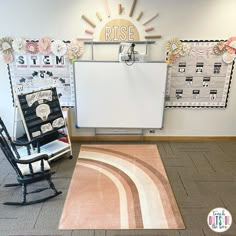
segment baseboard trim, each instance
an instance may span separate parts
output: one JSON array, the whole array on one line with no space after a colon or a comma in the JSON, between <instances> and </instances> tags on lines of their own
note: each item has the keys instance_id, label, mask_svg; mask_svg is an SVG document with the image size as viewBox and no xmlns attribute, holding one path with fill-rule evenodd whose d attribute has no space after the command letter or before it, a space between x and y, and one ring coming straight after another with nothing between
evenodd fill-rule
<instances>
[{"instance_id":1,"label":"baseboard trim","mask_svg":"<svg viewBox=\"0 0 236 236\"><path fill-rule=\"evenodd\" d=\"M234 141L236 140L236 136L113 136L107 135L109 136L104 136L98 135L100 136L73 136L71 137L71 141L77 142L84 141Z\"/></svg>"}]
</instances>

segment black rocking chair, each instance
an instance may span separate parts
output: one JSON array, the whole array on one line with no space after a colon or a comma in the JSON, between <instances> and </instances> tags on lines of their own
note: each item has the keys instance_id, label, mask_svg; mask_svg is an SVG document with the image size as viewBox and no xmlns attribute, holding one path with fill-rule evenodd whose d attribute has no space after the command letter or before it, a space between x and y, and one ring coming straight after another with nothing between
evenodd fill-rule
<instances>
[{"instance_id":1,"label":"black rocking chair","mask_svg":"<svg viewBox=\"0 0 236 236\"><path fill-rule=\"evenodd\" d=\"M51 175L54 174L50 169L48 161L48 155L41 153L35 153L31 154L30 149L31 151L32 142L36 142L33 140L25 143L14 141L12 140L0 116L0 146L7 159L15 170L17 175L17 179L18 183L12 184L7 184L3 186L6 187L22 186L22 202L4 202L3 205L29 205L38 203L43 202L56 196L63 192L57 190L54 185L51 179ZM27 201L26 194L37 193L47 189L53 189L53 194L46 197L35 200ZM33 183L38 182L43 180L47 180L50 186L46 188L39 188L31 192L27 192L27 185ZM21 157L17 150L16 146L23 146L27 148L28 155Z\"/></svg>"}]
</instances>

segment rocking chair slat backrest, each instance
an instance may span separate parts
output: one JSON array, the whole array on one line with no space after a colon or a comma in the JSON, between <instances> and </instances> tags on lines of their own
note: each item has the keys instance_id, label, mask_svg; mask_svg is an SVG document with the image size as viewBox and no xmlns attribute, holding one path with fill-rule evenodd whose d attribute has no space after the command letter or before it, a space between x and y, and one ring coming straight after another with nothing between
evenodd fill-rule
<instances>
[{"instance_id":1,"label":"rocking chair slat backrest","mask_svg":"<svg viewBox=\"0 0 236 236\"><path fill-rule=\"evenodd\" d=\"M18 154L16 147L12 144L12 140L0 116L0 146L3 152L7 159L10 163L14 169L17 173L18 176L22 176L22 174L18 167L16 162L16 158L20 157L19 156L19 152Z\"/></svg>"}]
</instances>

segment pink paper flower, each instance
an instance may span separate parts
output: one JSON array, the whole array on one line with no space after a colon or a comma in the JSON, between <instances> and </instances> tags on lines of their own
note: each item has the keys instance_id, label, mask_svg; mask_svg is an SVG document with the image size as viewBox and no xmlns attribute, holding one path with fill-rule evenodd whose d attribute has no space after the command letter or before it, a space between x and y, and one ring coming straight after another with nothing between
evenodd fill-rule
<instances>
[{"instance_id":1,"label":"pink paper flower","mask_svg":"<svg viewBox=\"0 0 236 236\"><path fill-rule=\"evenodd\" d=\"M236 37L232 37L228 39L226 43L226 48L229 53L235 54L236 52Z\"/></svg>"},{"instance_id":2,"label":"pink paper flower","mask_svg":"<svg viewBox=\"0 0 236 236\"><path fill-rule=\"evenodd\" d=\"M74 60L79 58L83 53L84 49L83 44L77 41L75 41L73 42L68 45L67 56L69 60Z\"/></svg>"},{"instance_id":3,"label":"pink paper flower","mask_svg":"<svg viewBox=\"0 0 236 236\"><path fill-rule=\"evenodd\" d=\"M40 39L38 44L39 50L39 52L45 55L49 55L51 52L51 40L48 38L45 37Z\"/></svg>"},{"instance_id":4,"label":"pink paper flower","mask_svg":"<svg viewBox=\"0 0 236 236\"><path fill-rule=\"evenodd\" d=\"M25 51L28 53L32 54L36 54L40 51L39 50L37 42L33 41L28 41L27 43L26 41L25 47Z\"/></svg>"},{"instance_id":5,"label":"pink paper flower","mask_svg":"<svg viewBox=\"0 0 236 236\"><path fill-rule=\"evenodd\" d=\"M3 53L2 56L4 63L9 64L13 62L13 56L14 55L10 54Z\"/></svg>"},{"instance_id":6,"label":"pink paper flower","mask_svg":"<svg viewBox=\"0 0 236 236\"><path fill-rule=\"evenodd\" d=\"M179 54L175 54L169 53L167 57L167 59L168 63L172 63L176 61L179 57Z\"/></svg>"}]
</instances>

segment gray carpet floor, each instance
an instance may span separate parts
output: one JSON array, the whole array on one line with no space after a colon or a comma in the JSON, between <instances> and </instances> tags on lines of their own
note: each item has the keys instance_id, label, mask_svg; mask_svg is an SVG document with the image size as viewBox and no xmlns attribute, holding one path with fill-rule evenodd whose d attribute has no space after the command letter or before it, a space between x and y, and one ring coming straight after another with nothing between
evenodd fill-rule
<instances>
[{"instance_id":1,"label":"gray carpet floor","mask_svg":"<svg viewBox=\"0 0 236 236\"><path fill-rule=\"evenodd\" d=\"M21 187L5 188L2 186L7 183L16 182L15 172L0 151L0 232L0 236L121 236L186 236L203 236L220 235L210 230L207 224L207 215L213 208L220 207L227 208L231 213L233 217L233 224L229 230L221 235L236 236L236 141L185 142L179 141L163 141L161 142L155 142L158 148L181 213L186 227L186 230L84 230L64 231L58 230L58 226L67 192L80 147L80 143L73 143L73 154L74 158L70 160L66 156L51 163L52 169L56 171L53 180L57 188L63 192L63 194L46 202L34 205L21 207L11 206L6 206L1 203L8 201L21 200ZM36 186L32 185L32 189Z\"/></svg>"}]
</instances>

